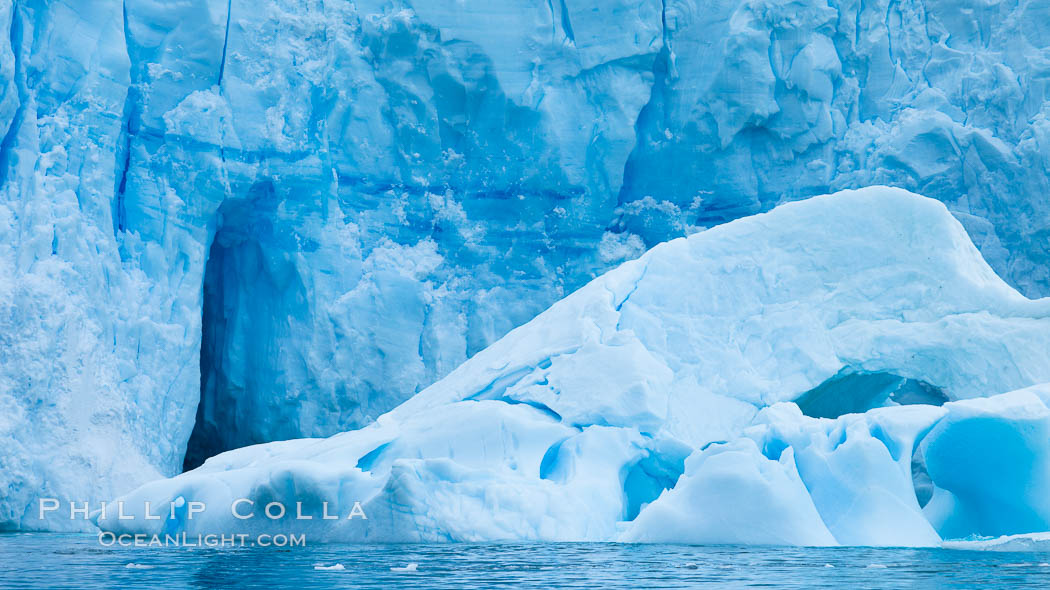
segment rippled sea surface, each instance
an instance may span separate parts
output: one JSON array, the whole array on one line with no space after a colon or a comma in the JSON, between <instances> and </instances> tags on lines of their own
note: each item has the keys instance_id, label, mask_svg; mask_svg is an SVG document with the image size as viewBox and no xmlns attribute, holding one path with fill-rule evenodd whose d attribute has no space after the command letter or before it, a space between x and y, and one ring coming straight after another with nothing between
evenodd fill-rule
<instances>
[{"instance_id":1,"label":"rippled sea surface","mask_svg":"<svg viewBox=\"0 0 1050 590\"><path fill-rule=\"evenodd\" d=\"M117 587L184 588L384 588L622 588L769 587L792 588L1050 588L1050 553L971 551L936 549L814 548L566 543L560 544L324 545L289 548L136 548L102 547L94 535L0 534L0 588L42 587L55 588ZM414 563L418 565L416 571L391 571Z\"/></svg>"}]
</instances>

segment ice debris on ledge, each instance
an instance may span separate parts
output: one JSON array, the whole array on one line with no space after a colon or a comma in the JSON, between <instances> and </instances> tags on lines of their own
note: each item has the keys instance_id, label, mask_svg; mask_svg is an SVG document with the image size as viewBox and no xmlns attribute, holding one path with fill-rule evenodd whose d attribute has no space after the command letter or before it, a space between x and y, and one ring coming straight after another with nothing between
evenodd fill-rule
<instances>
[{"instance_id":1,"label":"ice debris on ledge","mask_svg":"<svg viewBox=\"0 0 1050 590\"><path fill-rule=\"evenodd\" d=\"M663 245L599 277L466 362L451 374L362 429L323 439L301 439L243 448L214 457L194 471L145 485L121 498L135 519L98 518L100 528L116 532L177 533L302 531L316 541L596 540L821 545L939 545L943 539L1050 531L1050 385L1050 353L1050 299L1028 300L997 277L943 204L899 189L876 187L802 200ZM261 510L270 501L318 514L325 501L338 520L269 520ZM143 505L164 506L181 498L211 507L190 520L184 503L161 520L144 520ZM254 518L236 519L228 508L238 497L254 501ZM344 518L358 500L368 519Z\"/></svg>"},{"instance_id":2,"label":"ice debris on ledge","mask_svg":"<svg viewBox=\"0 0 1050 590\"><path fill-rule=\"evenodd\" d=\"M1050 532L1040 532L1027 534L1007 535L994 538L973 538L947 541L943 543L944 547L949 549L1014 552L1024 551L1045 552L1050 548ZM1048 563L1041 563L1039 566L1050 567Z\"/></svg>"}]
</instances>

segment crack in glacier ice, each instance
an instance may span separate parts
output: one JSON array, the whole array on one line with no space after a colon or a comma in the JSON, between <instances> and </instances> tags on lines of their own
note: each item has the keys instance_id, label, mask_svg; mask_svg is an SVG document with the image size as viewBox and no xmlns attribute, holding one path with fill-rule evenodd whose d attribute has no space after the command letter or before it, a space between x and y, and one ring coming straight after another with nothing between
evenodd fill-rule
<instances>
[{"instance_id":1,"label":"crack in glacier ice","mask_svg":"<svg viewBox=\"0 0 1050 590\"><path fill-rule=\"evenodd\" d=\"M11 11L12 17L9 26L9 40L14 58L14 78L18 99L18 104L10 124L4 136L0 142L0 187L6 185L16 138L25 116L25 108L29 98L25 80L22 45L24 25L20 16L20 3L16 1L12 4Z\"/></svg>"}]
</instances>

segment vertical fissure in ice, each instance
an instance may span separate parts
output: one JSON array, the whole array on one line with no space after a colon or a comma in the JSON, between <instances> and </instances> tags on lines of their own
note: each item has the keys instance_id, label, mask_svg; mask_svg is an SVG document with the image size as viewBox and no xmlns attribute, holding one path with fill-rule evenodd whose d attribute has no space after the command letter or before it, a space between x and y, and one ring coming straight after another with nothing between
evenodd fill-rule
<instances>
[{"instance_id":1,"label":"vertical fissure in ice","mask_svg":"<svg viewBox=\"0 0 1050 590\"><path fill-rule=\"evenodd\" d=\"M9 33L9 40L14 57L13 72L18 98L18 105L8 128L0 143L0 186L5 186L7 179L16 137L23 121L25 108L28 97L23 71L22 41L23 33L23 25L19 15L20 7L18 3L14 3L11 9L12 14Z\"/></svg>"},{"instance_id":2,"label":"vertical fissure in ice","mask_svg":"<svg viewBox=\"0 0 1050 590\"><path fill-rule=\"evenodd\" d=\"M220 87L222 84L227 56L229 38L230 24L232 9L232 0L228 0L227 7L227 14L222 52L216 84Z\"/></svg>"},{"instance_id":3,"label":"vertical fissure in ice","mask_svg":"<svg viewBox=\"0 0 1050 590\"><path fill-rule=\"evenodd\" d=\"M565 0L561 0L561 12L560 16L563 29L568 40L575 45L576 41L571 22L568 8Z\"/></svg>"},{"instance_id":4,"label":"vertical fissure in ice","mask_svg":"<svg viewBox=\"0 0 1050 590\"><path fill-rule=\"evenodd\" d=\"M185 472L200 466L207 458L225 450L219 428L216 404L215 379L216 372L221 369L221 350L216 350L222 340L223 326L223 292L221 278L216 278L224 264L225 249L220 246L218 235L214 240L207 259L203 289L202 320L202 332L200 356L200 394L193 431L188 443L183 465Z\"/></svg>"},{"instance_id":5,"label":"vertical fissure in ice","mask_svg":"<svg viewBox=\"0 0 1050 590\"><path fill-rule=\"evenodd\" d=\"M202 290L202 318L200 358L200 395L194 427L188 444L183 466L185 470L193 469L212 456L235 448L295 436L294 425L282 426L273 407L299 392L285 391L286 373L295 369L294 359L284 359L278 344L294 328L290 318L308 316L305 292L295 264L295 236L281 227L280 217L276 212L276 198L272 182L261 182L251 189L247 198L229 199L219 208L216 225L205 268Z\"/></svg>"},{"instance_id":6,"label":"vertical fissure in ice","mask_svg":"<svg viewBox=\"0 0 1050 590\"><path fill-rule=\"evenodd\" d=\"M131 165L132 143L133 139L132 120L134 115L135 89L131 86L128 91L123 113L123 123L121 131L121 148L117 156L117 163L121 170L117 187L113 216L115 233L125 232L127 225L127 218L126 199L128 175Z\"/></svg>"},{"instance_id":7,"label":"vertical fissure in ice","mask_svg":"<svg viewBox=\"0 0 1050 590\"><path fill-rule=\"evenodd\" d=\"M140 69L136 63L132 42L131 31L129 26L127 5L126 0L122 6L123 30L126 53L131 64L129 83L122 112L122 121L116 154L115 169L120 171L117 176L112 216L115 235L119 238L119 234L127 230L127 197L129 173L131 168L133 143L139 128L139 102L141 98L139 87L141 80Z\"/></svg>"}]
</instances>

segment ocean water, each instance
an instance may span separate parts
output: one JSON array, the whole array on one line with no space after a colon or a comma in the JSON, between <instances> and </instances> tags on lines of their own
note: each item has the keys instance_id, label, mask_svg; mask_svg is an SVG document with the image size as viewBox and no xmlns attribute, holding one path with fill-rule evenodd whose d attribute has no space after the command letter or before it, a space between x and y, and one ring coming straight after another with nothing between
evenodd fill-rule
<instances>
[{"instance_id":1,"label":"ocean water","mask_svg":"<svg viewBox=\"0 0 1050 590\"><path fill-rule=\"evenodd\" d=\"M353 545L332 544L279 549L243 548L136 548L102 547L93 535L33 534L0 534L0 588L31 588L145 587L156 588L359 588L626 588L765 587L788 588L1050 588L1050 552L1003 552L936 549L828 548L797 548L730 546L636 545L600 543L531 544ZM391 571L412 563L418 564L416 571ZM341 564L343 569L316 569Z\"/></svg>"}]
</instances>

